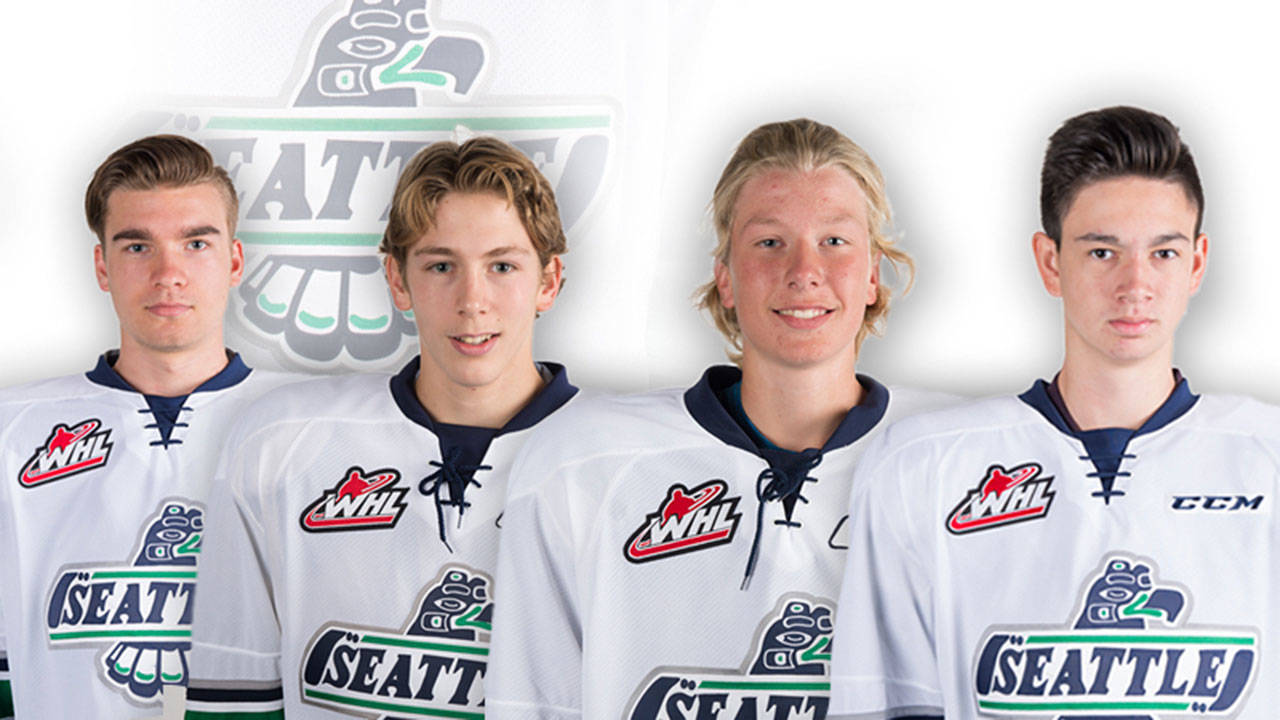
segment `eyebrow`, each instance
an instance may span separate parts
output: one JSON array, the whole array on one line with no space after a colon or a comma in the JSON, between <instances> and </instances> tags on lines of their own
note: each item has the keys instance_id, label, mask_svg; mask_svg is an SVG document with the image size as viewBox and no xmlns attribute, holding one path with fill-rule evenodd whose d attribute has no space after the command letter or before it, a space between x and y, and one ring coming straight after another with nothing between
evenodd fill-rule
<instances>
[{"instance_id":1,"label":"eyebrow","mask_svg":"<svg viewBox=\"0 0 1280 720\"><path fill-rule=\"evenodd\" d=\"M773 227L786 225L782 221L772 217L764 216L765 217L756 216L746 221L740 228L745 229L753 225L763 225ZM857 224L859 219L850 213L844 212L835 215L819 218L818 221L824 224L836 224L848 222Z\"/></svg>"},{"instance_id":2,"label":"eyebrow","mask_svg":"<svg viewBox=\"0 0 1280 720\"><path fill-rule=\"evenodd\" d=\"M459 257L458 253L453 248L438 246L425 246L413 251L412 257L426 256ZM484 253L485 258L522 254L532 254L531 249L515 245L509 245L492 249Z\"/></svg>"},{"instance_id":3,"label":"eyebrow","mask_svg":"<svg viewBox=\"0 0 1280 720\"><path fill-rule=\"evenodd\" d=\"M1078 242L1096 242L1109 245L1121 245L1120 241L1116 236L1097 233L1087 233L1074 239ZM1150 241L1149 245L1159 245L1169 242L1180 241L1190 242L1190 239L1180 232L1173 232L1171 233L1165 233L1157 236Z\"/></svg>"},{"instance_id":4,"label":"eyebrow","mask_svg":"<svg viewBox=\"0 0 1280 720\"><path fill-rule=\"evenodd\" d=\"M127 228L118 232L112 236L111 241L124 241L151 240L155 238L148 230L140 228ZM203 225L185 228L180 237L189 238L215 235L220 235L221 231L217 227L210 225Z\"/></svg>"}]
</instances>

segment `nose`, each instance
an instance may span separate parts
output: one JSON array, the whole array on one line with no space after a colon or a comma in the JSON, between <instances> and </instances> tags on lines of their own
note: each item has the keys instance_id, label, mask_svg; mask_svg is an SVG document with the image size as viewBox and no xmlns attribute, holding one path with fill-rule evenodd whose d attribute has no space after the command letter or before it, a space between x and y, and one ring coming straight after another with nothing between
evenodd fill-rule
<instances>
[{"instance_id":1,"label":"nose","mask_svg":"<svg viewBox=\"0 0 1280 720\"><path fill-rule=\"evenodd\" d=\"M457 303L458 313L464 317L471 317L486 314L488 305L487 290L483 267L462 274L458 290Z\"/></svg>"},{"instance_id":2,"label":"nose","mask_svg":"<svg viewBox=\"0 0 1280 720\"><path fill-rule=\"evenodd\" d=\"M1121 302L1132 304L1141 303L1151 300L1154 294L1152 280L1153 269L1144 257L1138 256L1130 259L1120 267L1119 283L1117 289L1117 295Z\"/></svg>"},{"instance_id":3,"label":"nose","mask_svg":"<svg viewBox=\"0 0 1280 720\"><path fill-rule=\"evenodd\" d=\"M185 285L187 281L185 265L183 258L183 248L160 245L157 250L152 271L153 282L158 287L180 287Z\"/></svg>"},{"instance_id":4,"label":"nose","mask_svg":"<svg viewBox=\"0 0 1280 720\"><path fill-rule=\"evenodd\" d=\"M795 290L818 285L822 274L822 270L816 244L805 241L801 241L792 244L787 272L787 285Z\"/></svg>"}]
</instances>

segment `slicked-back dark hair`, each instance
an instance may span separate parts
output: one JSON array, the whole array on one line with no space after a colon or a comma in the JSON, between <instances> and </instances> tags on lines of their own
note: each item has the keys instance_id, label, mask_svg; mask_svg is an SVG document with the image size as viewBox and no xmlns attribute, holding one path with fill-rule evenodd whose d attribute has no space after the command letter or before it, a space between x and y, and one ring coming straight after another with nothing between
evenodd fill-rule
<instances>
[{"instance_id":1,"label":"slicked-back dark hair","mask_svg":"<svg viewBox=\"0 0 1280 720\"><path fill-rule=\"evenodd\" d=\"M1135 107L1117 106L1080 114L1068 120L1051 136L1042 167L1040 204L1043 230L1060 245L1063 219L1077 195L1086 185L1102 180L1126 176L1136 176L1178 183L1197 208L1195 234L1199 234L1204 208L1204 195L1195 163L1189 148L1181 139L1177 128L1164 116Z\"/></svg>"}]
</instances>

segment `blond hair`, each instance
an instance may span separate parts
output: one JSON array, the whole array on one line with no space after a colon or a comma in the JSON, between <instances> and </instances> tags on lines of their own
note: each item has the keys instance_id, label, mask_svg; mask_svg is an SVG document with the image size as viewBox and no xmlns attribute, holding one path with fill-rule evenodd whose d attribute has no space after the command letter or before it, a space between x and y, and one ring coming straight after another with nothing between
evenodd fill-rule
<instances>
[{"instance_id":1,"label":"blond hair","mask_svg":"<svg viewBox=\"0 0 1280 720\"><path fill-rule=\"evenodd\" d=\"M715 189L712 202L712 217L718 242L712 255L717 263L728 265L731 233L737 199L744 185L761 172L777 169L811 173L826 167L838 167L849 173L857 182L866 198L870 250L888 261L900 275L905 271L908 289L914 277L914 263L908 254L896 246L891 235L891 211L880 170L864 150L834 128L805 118L761 125L743 138L723 171ZM716 283L714 278L697 290L698 307L708 310L716 326L732 347L730 357L735 363L741 360L742 334L735 310L724 306ZM858 348L868 333L881 334L893 291L881 282L877 288L877 300L866 308L862 325L855 339Z\"/></svg>"}]
</instances>

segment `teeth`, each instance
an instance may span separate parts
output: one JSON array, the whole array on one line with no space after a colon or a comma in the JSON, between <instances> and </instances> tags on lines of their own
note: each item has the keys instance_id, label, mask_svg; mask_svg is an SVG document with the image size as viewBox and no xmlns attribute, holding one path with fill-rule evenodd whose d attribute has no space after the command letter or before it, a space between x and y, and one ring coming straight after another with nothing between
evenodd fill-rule
<instances>
[{"instance_id":1,"label":"teeth","mask_svg":"<svg viewBox=\"0 0 1280 720\"><path fill-rule=\"evenodd\" d=\"M824 309L786 309L777 311L779 314L800 319L811 319L827 313Z\"/></svg>"},{"instance_id":2,"label":"teeth","mask_svg":"<svg viewBox=\"0 0 1280 720\"><path fill-rule=\"evenodd\" d=\"M454 338L468 345L479 345L485 343L495 335L493 334L485 334L483 335L461 335Z\"/></svg>"}]
</instances>

